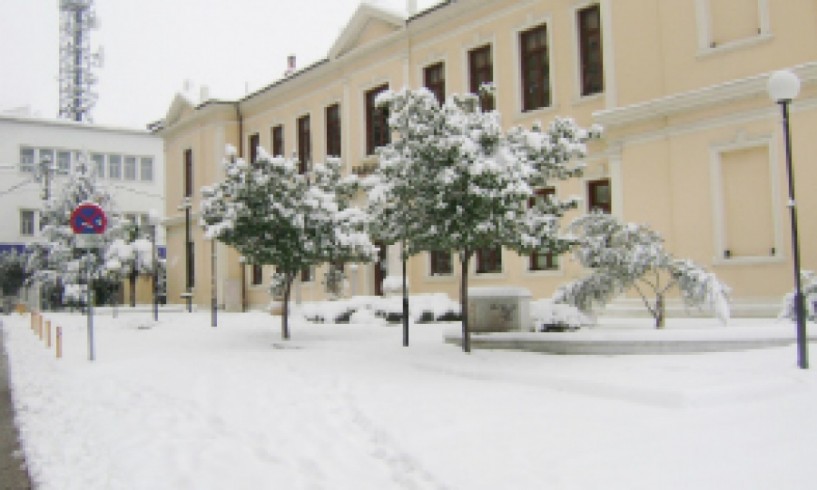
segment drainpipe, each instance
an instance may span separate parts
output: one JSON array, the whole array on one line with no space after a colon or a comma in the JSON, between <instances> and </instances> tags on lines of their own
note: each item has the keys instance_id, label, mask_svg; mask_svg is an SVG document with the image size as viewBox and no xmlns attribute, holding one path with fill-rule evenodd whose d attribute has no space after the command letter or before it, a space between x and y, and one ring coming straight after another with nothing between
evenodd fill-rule
<instances>
[{"instance_id":1,"label":"drainpipe","mask_svg":"<svg viewBox=\"0 0 817 490\"><path fill-rule=\"evenodd\" d=\"M234 104L238 126L238 146L237 150L239 155L243 158L244 148L243 150L244 144L243 116L240 107L240 101L236 101ZM242 257L240 261L241 275L240 273L241 281L241 311L246 313L247 309L246 269L246 264Z\"/></svg>"}]
</instances>

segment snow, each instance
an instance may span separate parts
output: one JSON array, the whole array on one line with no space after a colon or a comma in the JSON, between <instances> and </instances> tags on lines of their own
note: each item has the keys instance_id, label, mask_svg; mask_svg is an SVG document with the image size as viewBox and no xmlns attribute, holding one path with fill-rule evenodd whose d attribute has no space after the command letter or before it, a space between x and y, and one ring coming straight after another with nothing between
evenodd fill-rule
<instances>
[{"instance_id":1,"label":"snow","mask_svg":"<svg viewBox=\"0 0 817 490\"><path fill-rule=\"evenodd\" d=\"M45 318L63 327L64 357L58 360L31 331L28 316L4 316L3 332L9 359L14 401L28 465L38 489L244 489L275 488L388 489L392 488L479 489L724 489L811 488L816 478L811 450L817 443L817 380L813 370L797 370L795 346L738 352L661 356L556 356L510 351L476 350L469 355L442 341L444 332L460 328L458 324L412 324L410 348L401 347L401 327L381 325L374 315L362 314L351 324L310 324L293 317L292 341L280 340L280 318L265 313L219 314L218 328L211 327L209 312L160 312L160 322L153 324L149 310L120 308L117 317L102 308L95 317L96 361L87 361L86 318L78 314L48 313ZM713 319L685 320L670 318L665 331L687 336L706 329L790 329L790 322L733 319L728 328ZM604 320L597 330L634 336L640 331L656 335L649 318Z\"/></svg>"}]
</instances>

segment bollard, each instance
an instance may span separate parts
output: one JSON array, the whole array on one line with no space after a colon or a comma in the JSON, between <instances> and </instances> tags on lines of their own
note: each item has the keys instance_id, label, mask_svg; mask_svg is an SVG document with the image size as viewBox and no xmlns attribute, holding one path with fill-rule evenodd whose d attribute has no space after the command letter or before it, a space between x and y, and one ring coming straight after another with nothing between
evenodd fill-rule
<instances>
[{"instance_id":1,"label":"bollard","mask_svg":"<svg viewBox=\"0 0 817 490\"><path fill-rule=\"evenodd\" d=\"M37 314L36 312L32 312L30 319L30 326L32 331L34 331Z\"/></svg>"},{"instance_id":2,"label":"bollard","mask_svg":"<svg viewBox=\"0 0 817 490\"><path fill-rule=\"evenodd\" d=\"M37 333L39 337L41 340L43 339L44 319L41 315L38 318L38 329Z\"/></svg>"},{"instance_id":3,"label":"bollard","mask_svg":"<svg viewBox=\"0 0 817 490\"><path fill-rule=\"evenodd\" d=\"M56 352L56 358L59 359L62 357L62 329L59 325L56 328L56 344L55 348Z\"/></svg>"},{"instance_id":4,"label":"bollard","mask_svg":"<svg viewBox=\"0 0 817 490\"><path fill-rule=\"evenodd\" d=\"M46 347L49 348L51 347L51 321L46 321L45 326L46 324L45 333L45 339Z\"/></svg>"}]
</instances>

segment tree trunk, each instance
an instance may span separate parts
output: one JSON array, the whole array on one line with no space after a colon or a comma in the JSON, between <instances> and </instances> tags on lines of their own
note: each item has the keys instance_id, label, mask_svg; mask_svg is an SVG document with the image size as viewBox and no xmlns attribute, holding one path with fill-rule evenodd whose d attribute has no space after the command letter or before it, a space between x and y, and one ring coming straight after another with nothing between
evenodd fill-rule
<instances>
[{"instance_id":1,"label":"tree trunk","mask_svg":"<svg viewBox=\"0 0 817 490\"><path fill-rule=\"evenodd\" d=\"M282 311L282 339L289 340L289 326L288 322L289 318L289 303L291 291L291 286L294 278L294 274L287 274L286 279L284 295L284 301Z\"/></svg>"},{"instance_id":2,"label":"tree trunk","mask_svg":"<svg viewBox=\"0 0 817 490\"><path fill-rule=\"evenodd\" d=\"M403 346L406 347L409 345L409 301L407 283L407 258L404 252L405 248L405 244L403 245L402 262L402 285L403 301L402 307L403 337Z\"/></svg>"},{"instance_id":3,"label":"tree trunk","mask_svg":"<svg viewBox=\"0 0 817 490\"><path fill-rule=\"evenodd\" d=\"M656 323L655 324L656 329L663 329L665 325L665 309L664 298L663 294L658 294L656 299L655 318Z\"/></svg>"},{"instance_id":4,"label":"tree trunk","mask_svg":"<svg viewBox=\"0 0 817 490\"><path fill-rule=\"evenodd\" d=\"M462 347L464 352L470 353L470 333L468 323L468 264L470 260L470 252L464 250L461 254L461 288L460 293L461 311L462 333Z\"/></svg>"},{"instance_id":5,"label":"tree trunk","mask_svg":"<svg viewBox=\"0 0 817 490\"><path fill-rule=\"evenodd\" d=\"M130 297L130 306L135 308L136 302L136 289L137 273L135 270L130 273L129 279L130 289L129 293Z\"/></svg>"}]
</instances>

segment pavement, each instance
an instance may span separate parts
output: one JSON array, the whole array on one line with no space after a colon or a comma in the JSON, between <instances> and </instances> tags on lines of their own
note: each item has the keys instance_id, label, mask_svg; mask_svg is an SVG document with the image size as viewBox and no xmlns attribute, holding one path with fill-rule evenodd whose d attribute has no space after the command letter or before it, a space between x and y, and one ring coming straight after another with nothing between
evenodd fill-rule
<instances>
[{"instance_id":1,"label":"pavement","mask_svg":"<svg viewBox=\"0 0 817 490\"><path fill-rule=\"evenodd\" d=\"M23 453L20 447L17 428L14 422L14 410L12 402L8 368L8 361L4 344L4 337L1 327L0 330L0 490L27 490L32 488L23 457ZM2 326L2 319L0 319L0 327Z\"/></svg>"}]
</instances>

